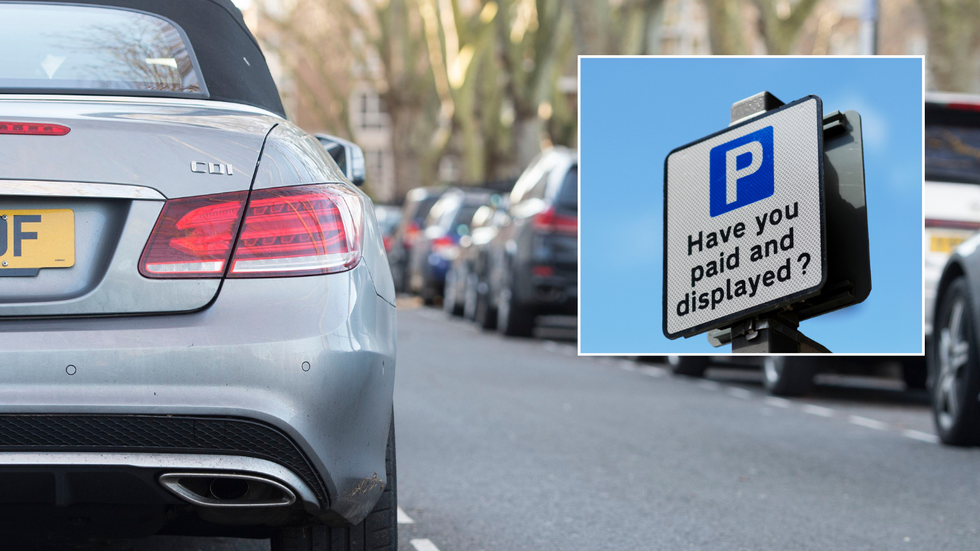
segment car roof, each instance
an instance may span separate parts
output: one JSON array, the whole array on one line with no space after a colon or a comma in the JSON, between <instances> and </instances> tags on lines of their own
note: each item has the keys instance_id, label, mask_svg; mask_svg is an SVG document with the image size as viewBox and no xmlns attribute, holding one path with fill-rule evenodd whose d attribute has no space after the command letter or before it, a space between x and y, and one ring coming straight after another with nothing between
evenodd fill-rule
<instances>
[{"instance_id":1,"label":"car roof","mask_svg":"<svg viewBox=\"0 0 980 551\"><path fill-rule=\"evenodd\" d=\"M183 30L198 61L208 93L207 99L232 102L258 107L285 118L285 113L274 81L258 43L245 24L241 11L229 0L71 0L69 4L120 8L144 12L167 18ZM29 0L26 4L66 4L65 0Z\"/></svg>"}]
</instances>

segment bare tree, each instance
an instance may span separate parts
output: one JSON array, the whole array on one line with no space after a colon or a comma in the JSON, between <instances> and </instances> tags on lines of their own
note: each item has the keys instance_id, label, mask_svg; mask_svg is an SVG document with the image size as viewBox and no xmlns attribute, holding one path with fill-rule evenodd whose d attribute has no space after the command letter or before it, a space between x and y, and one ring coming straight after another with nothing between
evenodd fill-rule
<instances>
[{"instance_id":1,"label":"bare tree","mask_svg":"<svg viewBox=\"0 0 980 551\"><path fill-rule=\"evenodd\" d=\"M396 197L402 197L410 189L434 181L437 158L431 151L431 138L439 100L432 82L422 22L415 0L298 0L287 10L261 9L262 21L267 27L259 34L264 43L277 53L296 88L297 99L302 105L305 119L300 124L351 137L354 133L350 125L350 99L355 86L366 84L376 91L385 104L391 123L391 149L393 153Z\"/></svg>"},{"instance_id":2,"label":"bare tree","mask_svg":"<svg viewBox=\"0 0 980 551\"><path fill-rule=\"evenodd\" d=\"M744 25L742 17L742 0L704 0L708 15L710 43L712 53L716 55L735 55L747 53L744 37Z\"/></svg>"},{"instance_id":3,"label":"bare tree","mask_svg":"<svg viewBox=\"0 0 980 551\"><path fill-rule=\"evenodd\" d=\"M926 60L933 81L932 86L937 89L951 92L980 93L980 23L980 0L919 0L919 4L925 16L927 29L928 53Z\"/></svg>"},{"instance_id":4,"label":"bare tree","mask_svg":"<svg viewBox=\"0 0 980 551\"><path fill-rule=\"evenodd\" d=\"M790 53L804 24L820 0L802 0L792 3L787 0L752 0L759 11L759 30L765 44L767 53L771 55L784 55Z\"/></svg>"}]
</instances>

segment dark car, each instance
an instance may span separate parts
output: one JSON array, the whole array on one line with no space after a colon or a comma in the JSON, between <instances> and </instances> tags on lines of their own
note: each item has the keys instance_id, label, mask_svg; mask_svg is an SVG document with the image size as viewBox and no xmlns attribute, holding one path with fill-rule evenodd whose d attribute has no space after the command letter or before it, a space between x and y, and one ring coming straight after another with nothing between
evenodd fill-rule
<instances>
[{"instance_id":1,"label":"dark car","mask_svg":"<svg viewBox=\"0 0 980 551\"><path fill-rule=\"evenodd\" d=\"M421 296L426 304L433 304L435 299L442 296L446 274L451 263L458 253L458 246L461 237L468 234L471 221L476 211L490 200L491 193L485 190L465 190L454 188L444 193L432 207L425 221L421 236L416 242L407 274L409 289L412 293Z\"/></svg>"},{"instance_id":2,"label":"dark car","mask_svg":"<svg viewBox=\"0 0 980 551\"><path fill-rule=\"evenodd\" d=\"M375 205L375 211L386 252L390 254L394 243L394 234L398 227L403 215L402 209L396 206L390 205Z\"/></svg>"},{"instance_id":3,"label":"dark car","mask_svg":"<svg viewBox=\"0 0 980 551\"><path fill-rule=\"evenodd\" d=\"M523 173L515 185L510 197L510 205L490 248L490 262L489 293L496 311L497 329L508 336L531 336L535 317L541 315L577 315L578 205L578 161L576 152L567 148L555 147L542 152Z\"/></svg>"},{"instance_id":4,"label":"dark car","mask_svg":"<svg viewBox=\"0 0 980 551\"><path fill-rule=\"evenodd\" d=\"M413 188L407 195L402 211L402 217L390 241L388 252L389 263L397 293L408 290L407 270L411 263L412 252L416 241L420 236L424 222L431 208L448 188L442 187Z\"/></svg>"},{"instance_id":5,"label":"dark car","mask_svg":"<svg viewBox=\"0 0 980 551\"><path fill-rule=\"evenodd\" d=\"M496 223L503 211L499 208L502 198L498 195L493 195L490 204L482 206L474 214L470 227L469 234L460 238L459 253L452 262L446 277L443 307L446 312L455 316L461 316L473 321L476 317L478 297L482 297L485 315L487 288L487 248L499 229Z\"/></svg>"},{"instance_id":6,"label":"dark car","mask_svg":"<svg viewBox=\"0 0 980 551\"><path fill-rule=\"evenodd\" d=\"M703 377L708 369L714 366L727 368L761 370L763 387L770 393L777 396L800 396L808 393L813 386L816 375L826 373L873 375L892 375L897 367L905 380L907 388L918 389L925 385L925 380L919 375L925 370L924 359L918 356L910 356L897 358L828 356L753 356L737 354L715 356L667 356L666 361L673 374L694 377Z\"/></svg>"}]
</instances>

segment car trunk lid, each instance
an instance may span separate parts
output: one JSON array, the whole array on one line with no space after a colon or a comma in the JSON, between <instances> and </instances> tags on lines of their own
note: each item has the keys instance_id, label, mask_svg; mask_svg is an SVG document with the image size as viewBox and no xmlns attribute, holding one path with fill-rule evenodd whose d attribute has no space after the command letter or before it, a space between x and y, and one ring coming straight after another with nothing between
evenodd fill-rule
<instances>
[{"instance_id":1,"label":"car trunk lid","mask_svg":"<svg viewBox=\"0 0 980 551\"><path fill-rule=\"evenodd\" d=\"M192 311L206 306L218 291L220 279L154 280L139 275L138 261L166 199L248 191L265 136L280 119L258 109L206 101L28 97L0 98L0 121L50 123L70 127L69 134L58 136L0 134L0 242L0 306L0 317L87 315L116 315Z\"/></svg>"}]
</instances>

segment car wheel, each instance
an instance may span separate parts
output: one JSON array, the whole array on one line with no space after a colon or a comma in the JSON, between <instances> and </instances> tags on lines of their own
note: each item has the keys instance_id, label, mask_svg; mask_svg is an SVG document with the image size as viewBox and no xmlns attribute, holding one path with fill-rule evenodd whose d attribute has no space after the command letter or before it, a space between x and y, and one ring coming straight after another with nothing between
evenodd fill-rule
<instances>
[{"instance_id":1,"label":"car wheel","mask_svg":"<svg viewBox=\"0 0 980 551\"><path fill-rule=\"evenodd\" d=\"M703 377L710 364L711 358L706 356L668 356L667 361L673 374L690 377Z\"/></svg>"},{"instance_id":2,"label":"car wheel","mask_svg":"<svg viewBox=\"0 0 980 551\"><path fill-rule=\"evenodd\" d=\"M526 337L532 336L534 324L534 317L532 309L528 306L521 303L513 294L511 288L505 288L500 293L497 308L497 330L504 335Z\"/></svg>"},{"instance_id":3,"label":"car wheel","mask_svg":"<svg viewBox=\"0 0 980 551\"><path fill-rule=\"evenodd\" d=\"M908 389L925 389L927 385L928 373L925 358L905 358L901 361L902 373L903 379Z\"/></svg>"},{"instance_id":4,"label":"car wheel","mask_svg":"<svg viewBox=\"0 0 980 551\"><path fill-rule=\"evenodd\" d=\"M812 388L815 371L815 366L813 361L807 358L789 358L777 356L766 356L762 368L764 386L769 393L776 396L800 396L805 394Z\"/></svg>"},{"instance_id":5,"label":"car wheel","mask_svg":"<svg viewBox=\"0 0 980 551\"><path fill-rule=\"evenodd\" d=\"M386 487L374 508L362 522L356 525L341 527L331 527L321 524L298 527L288 527L280 528L272 539L272 551L359 551L367 549L374 551L393 551L397 549L397 490L394 421L392 417L386 452Z\"/></svg>"},{"instance_id":6,"label":"car wheel","mask_svg":"<svg viewBox=\"0 0 980 551\"><path fill-rule=\"evenodd\" d=\"M942 442L953 445L974 445L980 441L980 409L977 398L980 391L980 375L974 325L966 280L959 277L950 284L944 295L937 313L931 356L936 367L936 378L934 382L932 399L935 425Z\"/></svg>"},{"instance_id":7,"label":"car wheel","mask_svg":"<svg viewBox=\"0 0 980 551\"><path fill-rule=\"evenodd\" d=\"M493 306L486 292L482 293L477 293L476 305L474 315L474 320L482 329L487 330L495 329L497 322L497 311Z\"/></svg>"},{"instance_id":8,"label":"car wheel","mask_svg":"<svg viewBox=\"0 0 980 551\"><path fill-rule=\"evenodd\" d=\"M468 274L464 287L463 310L463 318L474 322L475 318L478 296L478 280L476 274Z\"/></svg>"},{"instance_id":9,"label":"car wheel","mask_svg":"<svg viewBox=\"0 0 980 551\"><path fill-rule=\"evenodd\" d=\"M444 289L443 310L452 316L462 316L463 312L463 303L458 300L457 294L456 275L455 270L450 270L447 274Z\"/></svg>"}]
</instances>

